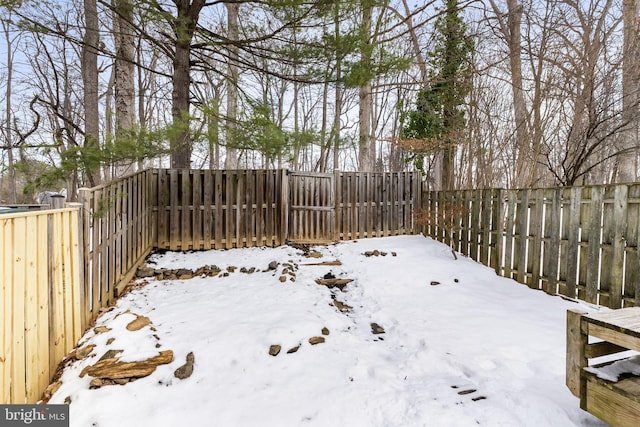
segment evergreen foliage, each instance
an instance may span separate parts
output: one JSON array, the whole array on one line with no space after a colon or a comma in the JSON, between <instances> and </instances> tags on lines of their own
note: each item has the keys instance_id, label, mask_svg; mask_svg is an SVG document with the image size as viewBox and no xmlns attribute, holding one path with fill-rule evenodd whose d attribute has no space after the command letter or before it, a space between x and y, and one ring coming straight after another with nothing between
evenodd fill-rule
<instances>
[{"instance_id":1,"label":"evergreen foliage","mask_svg":"<svg viewBox=\"0 0 640 427\"><path fill-rule=\"evenodd\" d=\"M467 34L467 28L462 16L457 0L446 0L435 25L436 33L436 46L430 54L430 70L429 81L425 82L425 86L418 92L415 109L404 113L403 118L404 123L401 138L407 140L410 153L409 160L413 162L418 169L425 170L425 157L434 155L443 150L446 158L452 162L455 152L455 144L458 136L465 126L464 105L471 88L472 66L471 58L474 45L472 40Z\"/></svg>"}]
</instances>

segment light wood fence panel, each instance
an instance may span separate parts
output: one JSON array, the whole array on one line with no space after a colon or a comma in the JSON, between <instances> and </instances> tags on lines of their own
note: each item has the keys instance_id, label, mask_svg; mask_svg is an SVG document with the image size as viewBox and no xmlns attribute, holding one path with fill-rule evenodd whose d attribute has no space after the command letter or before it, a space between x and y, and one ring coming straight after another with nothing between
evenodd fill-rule
<instances>
[{"instance_id":1,"label":"light wood fence panel","mask_svg":"<svg viewBox=\"0 0 640 427\"><path fill-rule=\"evenodd\" d=\"M0 328L0 403L35 403L41 396L56 368L68 351L72 350L83 331L85 289L82 278L82 260L79 227L79 207L54 210L0 215L0 277L0 307L1 311Z\"/></svg>"},{"instance_id":2,"label":"light wood fence panel","mask_svg":"<svg viewBox=\"0 0 640 427\"><path fill-rule=\"evenodd\" d=\"M512 190L470 190L451 192L424 192L422 205L429 210L430 223L423 228L429 236L457 248L468 256L494 268L499 274L515 279L529 287L613 308L640 305L640 183L618 185ZM464 209L461 221L456 208Z\"/></svg>"}]
</instances>

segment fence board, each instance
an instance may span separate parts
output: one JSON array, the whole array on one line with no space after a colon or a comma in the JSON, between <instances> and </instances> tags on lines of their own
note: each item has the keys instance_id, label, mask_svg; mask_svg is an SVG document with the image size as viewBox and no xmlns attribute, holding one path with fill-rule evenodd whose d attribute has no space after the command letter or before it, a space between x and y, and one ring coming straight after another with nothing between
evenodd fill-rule
<instances>
[{"instance_id":1,"label":"fence board","mask_svg":"<svg viewBox=\"0 0 640 427\"><path fill-rule=\"evenodd\" d=\"M600 186L591 187L590 221L589 226L584 229L588 235L589 244L587 249L587 253L586 264L587 262L585 300L591 303L597 303L598 297L599 269L600 264L601 236L601 221L603 205L603 193L604 187Z\"/></svg>"}]
</instances>

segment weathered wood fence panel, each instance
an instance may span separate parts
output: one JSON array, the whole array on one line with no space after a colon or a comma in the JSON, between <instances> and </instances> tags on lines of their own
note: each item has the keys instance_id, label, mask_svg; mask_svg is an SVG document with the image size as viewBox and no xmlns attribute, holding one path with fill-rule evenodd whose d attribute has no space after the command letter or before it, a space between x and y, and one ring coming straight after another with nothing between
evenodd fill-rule
<instances>
[{"instance_id":1,"label":"weathered wood fence panel","mask_svg":"<svg viewBox=\"0 0 640 427\"><path fill-rule=\"evenodd\" d=\"M187 250L233 248L260 246L277 246L285 243L287 221L282 220L283 209L286 209L287 174L285 170L201 170L155 169L151 172L156 190L152 197L151 206L153 217L157 219L153 224L154 247L175 250Z\"/></svg>"},{"instance_id":2,"label":"weathered wood fence panel","mask_svg":"<svg viewBox=\"0 0 640 427\"><path fill-rule=\"evenodd\" d=\"M85 297L82 273L83 268L78 217L78 207L63 209L1 215L0 222L0 287L0 403L35 403L48 384L58 364L69 350L74 347L83 332L86 319L82 304Z\"/></svg>"},{"instance_id":3,"label":"weathered wood fence panel","mask_svg":"<svg viewBox=\"0 0 640 427\"><path fill-rule=\"evenodd\" d=\"M421 176L419 172L343 172L335 171L335 219L336 223L335 228L336 240L349 240L370 237L378 237L405 234L412 234L418 231L414 221L415 210L421 206L422 188Z\"/></svg>"},{"instance_id":4,"label":"weathered wood fence panel","mask_svg":"<svg viewBox=\"0 0 640 427\"><path fill-rule=\"evenodd\" d=\"M613 308L640 305L640 184L512 190L470 190L446 192L424 192L422 209L428 212L423 228L425 235L449 244L455 249L484 264L493 267L498 274L514 279L534 289L541 289L551 294L558 294Z\"/></svg>"},{"instance_id":5,"label":"weathered wood fence panel","mask_svg":"<svg viewBox=\"0 0 640 427\"><path fill-rule=\"evenodd\" d=\"M159 187L152 182L153 174L149 171L143 171L98 187L79 190L79 201L82 205L83 235L83 248L85 268L84 278L86 285L84 308L88 319L94 319L102 307L108 306L129 282L135 272L136 267L142 263L152 248L152 224L150 200Z\"/></svg>"}]
</instances>

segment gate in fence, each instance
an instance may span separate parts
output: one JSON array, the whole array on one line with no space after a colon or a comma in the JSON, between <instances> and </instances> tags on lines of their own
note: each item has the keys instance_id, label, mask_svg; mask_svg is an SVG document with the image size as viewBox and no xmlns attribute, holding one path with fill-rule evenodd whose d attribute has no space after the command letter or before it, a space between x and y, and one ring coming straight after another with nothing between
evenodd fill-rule
<instances>
[{"instance_id":1,"label":"gate in fence","mask_svg":"<svg viewBox=\"0 0 640 427\"><path fill-rule=\"evenodd\" d=\"M335 175L326 173L314 173L292 172L289 175L289 208L288 241L298 243L327 243L335 240Z\"/></svg>"},{"instance_id":2,"label":"gate in fence","mask_svg":"<svg viewBox=\"0 0 640 427\"><path fill-rule=\"evenodd\" d=\"M344 172L336 171L332 173L291 172L288 174L289 206L287 241L295 243L326 243L334 241L417 233L418 229L415 223L414 210L421 206L421 174L417 172Z\"/></svg>"}]
</instances>

